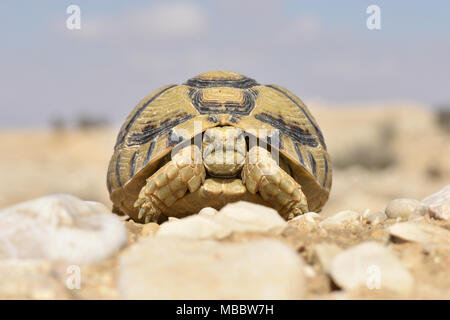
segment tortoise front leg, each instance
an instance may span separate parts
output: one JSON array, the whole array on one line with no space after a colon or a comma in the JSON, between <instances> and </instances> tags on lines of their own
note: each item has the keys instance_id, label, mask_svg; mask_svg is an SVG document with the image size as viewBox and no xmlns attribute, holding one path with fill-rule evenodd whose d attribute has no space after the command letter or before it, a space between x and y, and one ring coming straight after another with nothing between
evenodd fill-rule
<instances>
[{"instance_id":1,"label":"tortoise front leg","mask_svg":"<svg viewBox=\"0 0 450 320\"><path fill-rule=\"evenodd\" d=\"M269 203L287 220L309 211L306 197L303 193L300 186L290 175L280 168L269 152L266 149L256 146L249 150L242 172L242 180L250 193L255 194L259 192L262 198Z\"/></svg>"},{"instance_id":2,"label":"tortoise front leg","mask_svg":"<svg viewBox=\"0 0 450 320\"><path fill-rule=\"evenodd\" d=\"M202 161L202 157L199 148L195 145L190 145L185 147L175 154L172 159L151 176L147 180L146 185L142 188L138 198L133 206L140 208L138 219L145 217L145 223L152 222L157 222L161 213L164 212L180 198L184 196L188 189L192 193L199 189L204 182L206 173Z\"/></svg>"}]
</instances>

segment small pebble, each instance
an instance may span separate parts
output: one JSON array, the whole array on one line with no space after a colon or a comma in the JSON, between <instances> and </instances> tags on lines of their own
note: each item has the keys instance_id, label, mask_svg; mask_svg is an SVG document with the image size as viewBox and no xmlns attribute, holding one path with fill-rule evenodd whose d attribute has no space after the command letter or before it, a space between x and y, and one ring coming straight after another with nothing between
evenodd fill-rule
<instances>
[{"instance_id":1,"label":"small pebble","mask_svg":"<svg viewBox=\"0 0 450 320\"><path fill-rule=\"evenodd\" d=\"M419 201L414 199L394 199L389 202L385 210L387 217L396 219L399 218L403 220L412 217L423 216L428 212L428 208L423 204Z\"/></svg>"},{"instance_id":2,"label":"small pebble","mask_svg":"<svg viewBox=\"0 0 450 320\"><path fill-rule=\"evenodd\" d=\"M320 223L320 226L326 229L332 229L343 228L350 225L354 226L359 224L361 220L361 216L359 213L352 211L348 210L344 210L337 213L327 218Z\"/></svg>"},{"instance_id":3,"label":"small pebble","mask_svg":"<svg viewBox=\"0 0 450 320\"><path fill-rule=\"evenodd\" d=\"M309 232L313 230L318 227L318 220L320 219L320 215L314 212L308 212L306 213L298 216L288 221L287 224L296 228L301 231L305 232Z\"/></svg>"},{"instance_id":4,"label":"small pebble","mask_svg":"<svg viewBox=\"0 0 450 320\"><path fill-rule=\"evenodd\" d=\"M446 187L422 200L423 203L429 207L429 211L431 216L436 219L443 220L449 220L450 216L450 185L447 185Z\"/></svg>"},{"instance_id":5,"label":"small pebble","mask_svg":"<svg viewBox=\"0 0 450 320\"><path fill-rule=\"evenodd\" d=\"M308 265L306 265L304 269L305 276L309 278L312 278L316 276L316 272L313 267L312 267Z\"/></svg>"},{"instance_id":6,"label":"small pebble","mask_svg":"<svg viewBox=\"0 0 450 320\"><path fill-rule=\"evenodd\" d=\"M413 288L414 282L413 278L407 268L404 267L399 259L387 248L379 243L370 241L362 243L339 254L332 260L330 268L330 273L335 283L341 288L348 290L364 287L370 290L388 289L401 294L407 295L411 293Z\"/></svg>"},{"instance_id":7,"label":"small pebble","mask_svg":"<svg viewBox=\"0 0 450 320\"><path fill-rule=\"evenodd\" d=\"M371 211L370 208L367 208L367 210L366 208L362 214L362 218L364 219L366 219L371 215Z\"/></svg>"},{"instance_id":8,"label":"small pebble","mask_svg":"<svg viewBox=\"0 0 450 320\"><path fill-rule=\"evenodd\" d=\"M372 225L376 225L384 222L387 218L387 217L385 213L381 211L380 211L372 214L367 217L367 222Z\"/></svg>"},{"instance_id":9,"label":"small pebble","mask_svg":"<svg viewBox=\"0 0 450 320\"><path fill-rule=\"evenodd\" d=\"M218 212L219 211L214 208L210 207L206 207L202 209L198 212L198 215L212 216L218 213Z\"/></svg>"},{"instance_id":10,"label":"small pebble","mask_svg":"<svg viewBox=\"0 0 450 320\"><path fill-rule=\"evenodd\" d=\"M153 236L158 230L160 226L156 223L148 223L144 225L140 233L141 233L142 236Z\"/></svg>"},{"instance_id":11,"label":"small pebble","mask_svg":"<svg viewBox=\"0 0 450 320\"><path fill-rule=\"evenodd\" d=\"M450 244L450 231L446 229L426 223L408 222L404 222L402 223L397 223L391 226L388 230L392 237L405 241L414 242L425 244Z\"/></svg>"},{"instance_id":12,"label":"small pebble","mask_svg":"<svg viewBox=\"0 0 450 320\"><path fill-rule=\"evenodd\" d=\"M330 268L331 262L335 256L342 252L343 251L340 247L335 244L331 243L320 243L314 247L314 250L318 260L322 267L325 272L328 273L330 272Z\"/></svg>"}]
</instances>

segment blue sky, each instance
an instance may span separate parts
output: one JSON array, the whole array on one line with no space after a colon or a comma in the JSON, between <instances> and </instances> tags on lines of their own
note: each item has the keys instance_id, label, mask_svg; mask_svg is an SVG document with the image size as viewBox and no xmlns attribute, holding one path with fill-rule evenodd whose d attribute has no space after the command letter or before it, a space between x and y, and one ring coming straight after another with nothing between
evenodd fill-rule
<instances>
[{"instance_id":1,"label":"blue sky","mask_svg":"<svg viewBox=\"0 0 450 320\"><path fill-rule=\"evenodd\" d=\"M269 0L169 1L7 1L0 2L0 71L0 97L2 112L0 126L44 126L56 117L71 119L82 113L105 118L120 123L139 100L155 89L169 83L179 83L199 73L210 70L223 69L241 72L263 83L276 83L286 87L305 100L319 98L330 101L365 101L412 100L431 106L450 102L450 3L446 1L286 1ZM381 30L371 31L366 28L366 7L376 3L381 9ZM67 30L66 25L66 9L71 3L81 7L81 30Z\"/></svg>"}]
</instances>

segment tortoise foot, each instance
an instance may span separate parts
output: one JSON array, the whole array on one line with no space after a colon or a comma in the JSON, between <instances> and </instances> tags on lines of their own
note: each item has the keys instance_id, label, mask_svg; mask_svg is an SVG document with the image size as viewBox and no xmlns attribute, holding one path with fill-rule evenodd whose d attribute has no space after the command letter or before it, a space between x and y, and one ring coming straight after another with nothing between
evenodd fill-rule
<instances>
[{"instance_id":1,"label":"tortoise foot","mask_svg":"<svg viewBox=\"0 0 450 320\"><path fill-rule=\"evenodd\" d=\"M242 172L242 180L250 193L255 194L258 192L263 199L270 204L287 220L304 213L309 212L308 208L307 199L303 192L301 187L290 175L280 168L276 161L272 158L270 152L263 148L255 146L248 152Z\"/></svg>"},{"instance_id":2,"label":"tortoise foot","mask_svg":"<svg viewBox=\"0 0 450 320\"><path fill-rule=\"evenodd\" d=\"M153 222L157 222L160 216L179 199L183 197L188 190L192 193L199 189L205 180L206 173L203 165L201 161L201 154L199 148L193 144L182 149L171 158L173 159L162 167L148 179L146 185L142 188L138 198L133 206L140 208L138 218L140 220L144 219L144 223Z\"/></svg>"}]
</instances>

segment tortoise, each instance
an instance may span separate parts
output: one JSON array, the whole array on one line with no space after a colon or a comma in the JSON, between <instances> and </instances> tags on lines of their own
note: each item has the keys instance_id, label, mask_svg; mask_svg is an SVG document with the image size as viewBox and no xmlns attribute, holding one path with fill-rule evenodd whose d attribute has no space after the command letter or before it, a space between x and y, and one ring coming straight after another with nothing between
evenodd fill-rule
<instances>
[{"instance_id":1,"label":"tortoise","mask_svg":"<svg viewBox=\"0 0 450 320\"><path fill-rule=\"evenodd\" d=\"M322 133L316 121L302 101L291 92L277 85L261 85L254 80L238 73L225 71L214 71L200 74L181 85L168 85L153 92L142 100L129 115L119 132L107 173L107 185L113 205L113 212L127 215L139 222L162 222L169 217L182 217L196 213L204 207L212 207L219 209L228 203L243 200L266 205L275 209L287 220L309 211L319 212L328 199L332 178L331 162Z\"/></svg>"}]
</instances>

